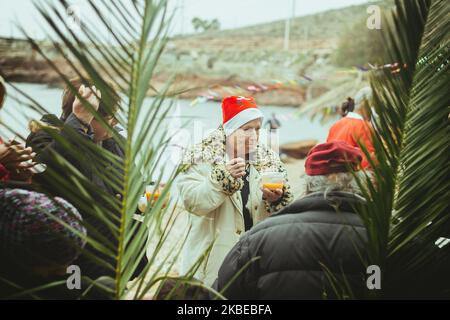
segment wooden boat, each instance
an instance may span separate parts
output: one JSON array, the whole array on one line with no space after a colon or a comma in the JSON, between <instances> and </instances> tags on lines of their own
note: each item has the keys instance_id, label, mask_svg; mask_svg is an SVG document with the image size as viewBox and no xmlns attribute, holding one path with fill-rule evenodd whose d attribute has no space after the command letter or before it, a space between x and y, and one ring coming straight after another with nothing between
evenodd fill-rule
<instances>
[{"instance_id":1,"label":"wooden boat","mask_svg":"<svg viewBox=\"0 0 450 320\"><path fill-rule=\"evenodd\" d=\"M302 141L285 144L281 145L280 148L280 152L285 154L289 156L290 157L297 159L304 159L307 155L310 150L318 143L318 140L302 140Z\"/></svg>"}]
</instances>

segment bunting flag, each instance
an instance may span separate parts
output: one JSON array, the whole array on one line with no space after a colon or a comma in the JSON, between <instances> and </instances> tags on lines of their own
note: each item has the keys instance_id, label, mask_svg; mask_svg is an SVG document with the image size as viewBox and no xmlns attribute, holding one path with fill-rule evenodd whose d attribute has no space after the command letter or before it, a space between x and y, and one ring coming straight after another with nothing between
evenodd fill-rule
<instances>
[{"instance_id":1,"label":"bunting flag","mask_svg":"<svg viewBox=\"0 0 450 320\"><path fill-rule=\"evenodd\" d=\"M386 69L390 69L392 74L398 74L403 69L407 68L407 64L402 64L398 62L378 66L368 63L368 68L362 65L357 65L351 68L337 70L330 75L326 76L314 77L304 74L300 75L300 79L297 80L293 79L282 81L278 79L273 79L271 85L264 85L260 83L256 83L242 88L237 84L230 86L221 86L219 87L229 95L245 95L245 91L253 94L282 88L284 86L301 86L316 81L328 80L340 74L353 74L361 72L366 72ZM200 103L204 103L208 101L216 101L222 99L222 95L209 88L207 94L202 94L191 101L190 105L194 106Z\"/></svg>"}]
</instances>

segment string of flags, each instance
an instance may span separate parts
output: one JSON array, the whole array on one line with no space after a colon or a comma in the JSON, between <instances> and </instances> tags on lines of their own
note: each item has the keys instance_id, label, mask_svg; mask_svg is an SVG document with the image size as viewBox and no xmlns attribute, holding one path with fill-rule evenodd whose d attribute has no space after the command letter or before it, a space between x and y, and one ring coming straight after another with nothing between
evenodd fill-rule
<instances>
[{"instance_id":1,"label":"string of flags","mask_svg":"<svg viewBox=\"0 0 450 320\"><path fill-rule=\"evenodd\" d=\"M336 70L332 76L318 77L312 77L303 73L298 80L292 79L283 81L276 79L272 80L272 83L267 85L258 83L253 84L245 87L241 87L237 84L233 86L221 86L220 88L225 91L230 95L245 95L246 91L252 94L278 89L289 86L299 86L319 80L320 81L331 79L333 76L341 74L354 74L360 72L366 72L386 69L390 69L392 74L397 74L403 69L407 69L407 64L402 64L398 62L378 66L368 63L369 68L362 66L355 66L349 69ZM208 89L207 93L200 95L191 101L190 105L194 106L200 103L204 103L208 101L219 101L222 99L222 95L212 89Z\"/></svg>"},{"instance_id":2,"label":"string of flags","mask_svg":"<svg viewBox=\"0 0 450 320\"><path fill-rule=\"evenodd\" d=\"M400 72L402 68L405 69L407 68L407 64L406 63L402 64L398 62L396 62L391 64L387 64L380 66L373 65L369 63L368 62L369 67L373 70L390 69L392 74L395 74ZM367 71L369 71L368 69Z\"/></svg>"}]
</instances>

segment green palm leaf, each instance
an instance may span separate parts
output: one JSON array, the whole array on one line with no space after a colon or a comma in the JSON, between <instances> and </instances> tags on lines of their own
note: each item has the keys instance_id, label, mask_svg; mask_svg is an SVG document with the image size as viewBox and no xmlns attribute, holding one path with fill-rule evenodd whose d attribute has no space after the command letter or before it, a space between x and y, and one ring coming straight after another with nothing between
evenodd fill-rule
<instances>
[{"instance_id":1,"label":"green palm leaf","mask_svg":"<svg viewBox=\"0 0 450 320\"><path fill-rule=\"evenodd\" d=\"M383 273L383 289L374 295L385 297L442 297L449 293L450 282L442 282L444 273L437 273L446 261L435 257L448 257L449 247L439 249L434 243L441 237L448 236L450 228L449 210L450 188L450 169L448 165L450 146L448 117L450 104L448 90L450 84L449 69L449 37L450 31L448 2L444 1L413 0L415 1L396 1L396 8L385 20L383 34L386 47L384 61L398 62L406 67L396 76L387 71L375 71L371 77L371 84L375 94L375 107L378 117L375 122L376 133L374 139L377 159L374 164L374 182L369 180L365 189L365 196L369 201L367 207L359 210L369 232L368 255L369 263L379 265Z\"/></svg>"},{"instance_id":2,"label":"green palm leaf","mask_svg":"<svg viewBox=\"0 0 450 320\"><path fill-rule=\"evenodd\" d=\"M107 110L112 110L116 91L121 95L121 101L117 118L121 126L126 128L126 139L119 135L93 108L89 103L80 97L73 86L71 88L84 105L105 128L112 133L115 140L125 151L125 158L121 159L94 144L85 141L68 128L66 138L51 130L47 132L63 146L69 156L81 162L88 161L93 170L108 186L122 195L122 201L112 195L102 191L62 156L54 154L51 160L59 169L48 168L46 173L57 185L62 196L83 212L83 222L88 232L87 243L95 250L86 254L92 263L110 270L115 289L108 288L109 298L121 299L127 296L130 280L138 267L140 259L145 255L148 238L163 244L172 228L163 225L165 219L175 216L173 210L164 205L168 199L171 185L178 172L174 169L168 168L172 172L165 188L158 200L148 206L141 223L133 219L139 199L149 181L162 181L161 157L168 145L167 126L164 122L172 108L165 99L170 89L171 81L151 101L145 100L148 91L155 89L149 84L166 43L170 19L167 15L167 0L89 1L90 8L95 15L96 25L82 20L79 30L73 30L66 20L66 11L69 5L65 0L54 1L41 1L35 6L46 23L47 37L73 74L89 80L102 92L102 102ZM156 283L151 279L164 278L167 271L164 266L157 263L155 257L161 252L158 246L136 282L135 297L142 298ZM17 88L13 93L22 104L24 114L28 108L41 114L46 113L46 108ZM28 37L29 42L59 75L65 84L71 86L67 71L60 68L32 38ZM99 221L114 236L110 239L88 221ZM82 299L93 286L103 286L88 278L89 287L79 294ZM39 288L24 288L25 292L38 296ZM150 282L143 278L147 274L151 276ZM50 283L42 288L52 287Z\"/></svg>"}]
</instances>

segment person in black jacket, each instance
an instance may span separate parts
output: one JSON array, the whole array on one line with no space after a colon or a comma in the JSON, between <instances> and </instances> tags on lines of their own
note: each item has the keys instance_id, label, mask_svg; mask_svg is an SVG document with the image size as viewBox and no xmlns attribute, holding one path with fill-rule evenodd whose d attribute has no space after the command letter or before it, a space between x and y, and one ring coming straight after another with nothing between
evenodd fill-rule
<instances>
[{"instance_id":1,"label":"person in black jacket","mask_svg":"<svg viewBox=\"0 0 450 320\"><path fill-rule=\"evenodd\" d=\"M102 93L89 83L89 80L83 80L78 78L71 81L71 85L64 90L62 105L62 113L60 117L50 114L44 115L40 121L31 121L30 126L31 132L27 139L27 146L31 146L37 154L36 158L38 162L46 164L49 170L41 174L35 175L33 182L37 190L54 196L69 197L69 194L61 194L63 190L55 179L55 171L59 177L64 177L65 168L57 158L61 155L91 183L83 185L95 200L108 208L109 204L102 198L106 195L112 195L120 200L122 196L119 184L107 181L108 171L112 171L114 176L119 181L123 179L123 173L121 161L124 157L124 139L118 134L114 139L112 133L107 131L93 115L73 93L77 91L112 128L116 125L115 114L118 108L119 97L112 89ZM114 270L95 262L89 255L93 255L109 262L111 266L116 267L114 258L105 256L88 244L85 250L75 264L79 265L83 274L93 279L103 276L114 276ZM100 241L103 236L117 250L117 237L111 232L111 223L118 227L118 220L111 220L109 226L102 220L78 208L86 224L91 225L99 236L95 240ZM142 270L147 261L145 255L135 275ZM119 214L116 209L111 208L111 212ZM113 159L107 154L112 154ZM86 205L96 205L92 203Z\"/></svg>"},{"instance_id":2,"label":"person in black jacket","mask_svg":"<svg viewBox=\"0 0 450 320\"><path fill-rule=\"evenodd\" d=\"M348 281L355 297L359 295L365 284L365 268L363 263L364 247L367 236L362 220L355 212L356 206L364 204L365 200L358 194L358 186L352 173L346 172L350 166L357 170L362 158L361 151L342 142L334 142L318 145L311 150L305 163L306 175L306 195L255 226L241 238L225 259L219 271L215 289L222 292L229 299L316 299L337 297L328 279L327 268L341 281Z\"/></svg>"},{"instance_id":3,"label":"person in black jacket","mask_svg":"<svg viewBox=\"0 0 450 320\"><path fill-rule=\"evenodd\" d=\"M106 130L88 109L84 107L81 101L74 94L75 89L91 105L104 120L112 126L116 125L115 115L117 111L119 98L112 90L108 95L108 104L102 102L102 93L93 86L89 86L88 81L77 78L71 81L71 86L66 87L63 94L62 113L59 119L56 115L50 114L44 115L40 121L31 121L29 125L31 132L26 141L26 146L31 146L37 154L36 161L56 167L55 154L61 155L83 174L88 180L92 182L101 190L114 195L120 196L120 190L113 188L101 178L101 172L97 172L97 162L105 162L100 152L105 149L120 159L124 158L124 151L119 138L114 139L111 133ZM53 187L52 193L58 193L59 185L54 186L51 182L44 179L46 189ZM34 178L38 182L47 176L42 175ZM58 139L54 136L59 136L64 139ZM120 165L115 168L120 171ZM111 161L109 165L114 165ZM59 170L64 170L58 167Z\"/></svg>"}]
</instances>

